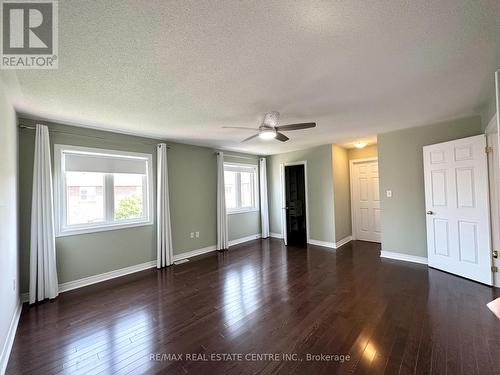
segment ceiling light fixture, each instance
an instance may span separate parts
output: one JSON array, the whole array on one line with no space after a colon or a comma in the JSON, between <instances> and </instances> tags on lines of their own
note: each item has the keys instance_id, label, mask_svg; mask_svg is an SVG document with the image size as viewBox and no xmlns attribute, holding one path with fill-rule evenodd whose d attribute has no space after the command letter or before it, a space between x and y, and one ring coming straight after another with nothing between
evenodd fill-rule
<instances>
[{"instance_id":1,"label":"ceiling light fixture","mask_svg":"<svg viewBox=\"0 0 500 375\"><path fill-rule=\"evenodd\" d=\"M354 145L356 148L360 149L364 148L367 144L367 142L361 141L357 141L359 142L355 142Z\"/></svg>"},{"instance_id":2,"label":"ceiling light fixture","mask_svg":"<svg viewBox=\"0 0 500 375\"><path fill-rule=\"evenodd\" d=\"M268 128L270 129L262 129L259 134L259 137L262 139L267 140L274 139L276 136L276 132L274 129Z\"/></svg>"}]
</instances>

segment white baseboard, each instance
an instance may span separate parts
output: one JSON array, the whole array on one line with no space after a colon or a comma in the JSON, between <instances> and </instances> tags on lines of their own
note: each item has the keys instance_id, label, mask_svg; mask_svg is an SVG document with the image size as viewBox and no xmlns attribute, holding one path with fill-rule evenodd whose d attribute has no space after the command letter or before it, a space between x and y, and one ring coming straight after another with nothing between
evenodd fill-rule
<instances>
[{"instance_id":1,"label":"white baseboard","mask_svg":"<svg viewBox=\"0 0 500 375\"><path fill-rule=\"evenodd\" d=\"M91 276L76 280L60 284L59 285L59 292L63 292L79 288L101 282L133 273L145 270L151 268L156 267L156 260L155 260L144 263L116 270L111 271L97 275Z\"/></svg>"},{"instance_id":2,"label":"white baseboard","mask_svg":"<svg viewBox=\"0 0 500 375\"><path fill-rule=\"evenodd\" d=\"M335 247L336 249L352 241L352 236L350 235L340 240L335 243Z\"/></svg>"},{"instance_id":3,"label":"white baseboard","mask_svg":"<svg viewBox=\"0 0 500 375\"><path fill-rule=\"evenodd\" d=\"M10 323L9 329L4 346L1 353L0 360L0 374L5 374L5 373L10 355L14 341L22 309L22 305L20 300L17 305Z\"/></svg>"},{"instance_id":4,"label":"white baseboard","mask_svg":"<svg viewBox=\"0 0 500 375\"><path fill-rule=\"evenodd\" d=\"M175 262L180 260L189 258L197 256L211 252L216 250L216 246L212 245L207 247L186 252L179 254L173 256L173 261Z\"/></svg>"},{"instance_id":5,"label":"white baseboard","mask_svg":"<svg viewBox=\"0 0 500 375\"><path fill-rule=\"evenodd\" d=\"M352 236L348 236L335 243L334 242L320 241L321 240L309 239L308 238L307 243L312 245L326 247L336 249L346 244L352 240ZM275 238L282 239L282 238L281 234L275 233L270 233L270 237Z\"/></svg>"},{"instance_id":6,"label":"white baseboard","mask_svg":"<svg viewBox=\"0 0 500 375\"><path fill-rule=\"evenodd\" d=\"M105 281L137 272L156 267L156 260L148 262L123 268L103 273L64 283L59 284L59 293L61 293L75 289L87 286ZM21 296L22 303L29 301L29 293L23 293Z\"/></svg>"},{"instance_id":7,"label":"white baseboard","mask_svg":"<svg viewBox=\"0 0 500 375\"><path fill-rule=\"evenodd\" d=\"M401 253L385 251L381 251L381 255L380 256L381 258L385 258L403 261L410 262L427 265L427 258L423 257L405 254Z\"/></svg>"},{"instance_id":8,"label":"white baseboard","mask_svg":"<svg viewBox=\"0 0 500 375\"><path fill-rule=\"evenodd\" d=\"M311 245L326 247L331 248L335 248L335 243L331 242L321 241L312 239L308 239L307 242L309 244L313 244Z\"/></svg>"},{"instance_id":9,"label":"white baseboard","mask_svg":"<svg viewBox=\"0 0 500 375\"><path fill-rule=\"evenodd\" d=\"M258 239L260 239L262 235L259 233L260 234L256 234L252 235L237 239L231 240L229 242L229 246L232 246L246 242Z\"/></svg>"},{"instance_id":10,"label":"white baseboard","mask_svg":"<svg viewBox=\"0 0 500 375\"><path fill-rule=\"evenodd\" d=\"M156 259L148 262L120 269L107 272L60 284L59 285L59 293L60 293L87 286L115 278L152 268L156 267ZM211 246L199 249L198 249L173 256L173 262L193 257L214 251L216 250L216 246ZM29 293L23 293L21 296L21 303L29 302Z\"/></svg>"}]
</instances>

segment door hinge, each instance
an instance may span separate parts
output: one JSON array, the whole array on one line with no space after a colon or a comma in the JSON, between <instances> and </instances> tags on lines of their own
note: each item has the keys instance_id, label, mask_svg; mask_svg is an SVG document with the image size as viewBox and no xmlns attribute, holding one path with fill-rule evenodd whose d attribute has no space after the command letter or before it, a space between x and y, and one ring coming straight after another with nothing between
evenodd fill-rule
<instances>
[{"instance_id":1,"label":"door hinge","mask_svg":"<svg viewBox=\"0 0 500 375\"><path fill-rule=\"evenodd\" d=\"M491 272L494 273L498 272L498 267L496 266L492 266L491 268Z\"/></svg>"},{"instance_id":2,"label":"door hinge","mask_svg":"<svg viewBox=\"0 0 500 375\"><path fill-rule=\"evenodd\" d=\"M486 146L485 148L485 152L488 153L494 152L493 151L493 147L489 146Z\"/></svg>"}]
</instances>

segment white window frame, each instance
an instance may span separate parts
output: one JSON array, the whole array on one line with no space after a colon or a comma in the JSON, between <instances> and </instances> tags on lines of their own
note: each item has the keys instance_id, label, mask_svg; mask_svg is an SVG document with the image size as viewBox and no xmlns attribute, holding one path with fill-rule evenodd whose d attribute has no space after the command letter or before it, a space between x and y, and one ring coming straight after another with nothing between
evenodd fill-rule
<instances>
[{"instance_id":1,"label":"white window frame","mask_svg":"<svg viewBox=\"0 0 500 375\"><path fill-rule=\"evenodd\" d=\"M68 236L89 233L121 229L133 227L152 225L154 224L153 191L153 181L152 154L129 152L124 151L55 144L54 149L54 210L56 237ZM67 202L66 201L66 182L63 159L63 153L67 151L123 157L134 157L144 159L147 164L147 175L143 177L144 208L147 210L143 218L116 221L108 219L114 217L114 189L109 187L113 187L113 174L104 174L104 211L105 221L97 223L89 224L66 225Z\"/></svg>"},{"instance_id":2,"label":"white window frame","mask_svg":"<svg viewBox=\"0 0 500 375\"><path fill-rule=\"evenodd\" d=\"M258 171L258 165L239 163L231 163L227 162L229 163L224 163L224 171L226 171L226 168L234 172L250 172L254 173L253 190L253 200L254 204L253 207L243 208L241 206L241 178L237 178L236 185L236 196L238 208L230 209L226 209L226 212L228 215L235 214L259 211L259 194Z\"/></svg>"}]
</instances>

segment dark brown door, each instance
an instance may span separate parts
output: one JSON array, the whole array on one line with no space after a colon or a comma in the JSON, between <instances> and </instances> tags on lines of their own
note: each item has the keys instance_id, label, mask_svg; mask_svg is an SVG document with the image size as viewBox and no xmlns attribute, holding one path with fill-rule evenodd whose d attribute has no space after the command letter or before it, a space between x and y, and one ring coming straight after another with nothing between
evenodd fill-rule
<instances>
[{"instance_id":1,"label":"dark brown door","mask_svg":"<svg viewBox=\"0 0 500 375\"><path fill-rule=\"evenodd\" d=\"M285 166L285 185L287 233L287 245L307 244L306 219L305 172L304 165L297 165L295 166Z\"/></svg>"}]
</instances>

